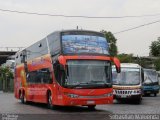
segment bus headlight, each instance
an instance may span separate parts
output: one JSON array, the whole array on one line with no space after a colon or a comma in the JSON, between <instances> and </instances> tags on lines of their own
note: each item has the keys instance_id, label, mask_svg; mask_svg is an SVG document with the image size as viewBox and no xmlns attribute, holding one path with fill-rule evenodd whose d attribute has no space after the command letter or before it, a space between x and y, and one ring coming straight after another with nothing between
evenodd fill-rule
<instances>
[{"instance_id":1,"label":"bus headlight","mask_svg":"<svg viewBox=\"0 0 160 120\"><path fill-rule=\"evenodd\" d=\"M116 94L116 90L113 89L113 95L115 95Z\"/></svg>"},{"instance_id":2,"label":"bus headlight","mask_svg":"<svg viewBox=\"0 0 160 120\"><path fill-rule=\"evenodd\" d=\"M79 96L75 94L69 94L68 92L67 96L71 98L78 98Z\"/></svg>"},{"instance_id":3,"label":"bus headlight","mask_svg":"<svg viewBox=\"0 0 160 120\"><path fill-rule=\"evenodd\" d=\"M114 95L112 93L108 93L103 95L105 97L110 97Z\"/></svg>"}]
</instances>

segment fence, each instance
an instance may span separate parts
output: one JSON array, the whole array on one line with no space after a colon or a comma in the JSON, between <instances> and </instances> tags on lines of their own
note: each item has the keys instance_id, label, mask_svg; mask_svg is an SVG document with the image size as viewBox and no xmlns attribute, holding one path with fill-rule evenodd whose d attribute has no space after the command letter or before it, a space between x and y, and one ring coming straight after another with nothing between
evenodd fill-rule
<instances>
[{"instance_id":1,"label":"fence","mask_svg":"<svg viewBox=\"0 0 160 120\"><path fill-rule=\"evenodd\" d=\"M3 82L1 78L0 80L0 91L4 90L3 89Z\"/></svg>"},{"instance_id":2,"label":"fence","mask_svg":"<svg viewBox=\"0 0 160 120\"><path fill-rule=\"evenodd\" d=\"M0 91L7 92L13 92L14 88L14 80L13 79L9 79L3 80L5 79L0 79Z\"/></svg>"}]
</instances>

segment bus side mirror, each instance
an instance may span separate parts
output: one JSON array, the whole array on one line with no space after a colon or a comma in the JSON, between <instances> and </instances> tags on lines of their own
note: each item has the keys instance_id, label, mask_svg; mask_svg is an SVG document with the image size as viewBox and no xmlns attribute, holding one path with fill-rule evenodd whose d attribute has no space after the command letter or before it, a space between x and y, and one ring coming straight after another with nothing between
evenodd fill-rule
<instances>
[{"instance_id":1,"label":"bus side mirror","mask_svg":"<svg viewBox=\"0 0 160 120\"><path fill-rule=\"evenodd\" d=\"M112 61L114 62L117 73L120 73L121 72L120 63L119 59L115 57L112 57Z\"/></svg>"},{"instance_id":2,"label":"bus side mirror","mask_svg":"<svg viewBox=\"0 0 160 120\"><path fill-rule=\"evenodd\" d=\"M60 67L60 70L64 71L65 70L66 60L64 56L59 56L58 59Z\"/></svg>"},{"instance_id":3,"label":"bus side mirror","mask_svg":"<svg viewBox=\"0 0 160 120\"><path fill-rule=\"evenodd\" d=\"M117 67L116 65L116 69L117 73L120 73L121 71L120 67Z\"/></svg>"}]
</instances>

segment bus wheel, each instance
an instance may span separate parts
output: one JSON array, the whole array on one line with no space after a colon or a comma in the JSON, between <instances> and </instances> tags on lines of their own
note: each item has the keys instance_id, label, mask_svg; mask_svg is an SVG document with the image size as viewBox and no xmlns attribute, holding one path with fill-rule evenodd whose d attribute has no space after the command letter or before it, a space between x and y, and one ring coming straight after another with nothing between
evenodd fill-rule
<instances>
[{"instance_id":1,"label":"bus wheel","mask_svg":"<svg viewBox=\"0 0 160 120\"><path fill-rule=\"evenodd\" d=\"M22 92L20 94L20 99L21 103L26 104L27 103L25 94L26 93Z\"/></svg>"},{"instance_id":2,"label":"bus wheel","mask_svg":"<svg viewBox=\"0 0 160 120\"><path fill-rule=\"evenodd\" d=\"M51 92L48 92L48 96L47 99L48 97L47 104L48 108L51 109L53 108L52 100L52 96Z\"/></svg>"},{"instance_id":3,"label":"bus wheel","mask_svg":"<svg viewBox=\"0 0 160 120\"><path fill-rule=\"evenodd\" d=\"M88 109L91 110L95 110L96 105L88 105Z\"/></svg>"},{"instance_id":4,"label":"bus wheel","mask_svg":"<svg viewBox=\"0 0 160 120\"><path fill-rule=\"evenodd\" d=\"M154 97L158 96L156 95L158 94L154 93Z\"/></svg>"}]
</instances>

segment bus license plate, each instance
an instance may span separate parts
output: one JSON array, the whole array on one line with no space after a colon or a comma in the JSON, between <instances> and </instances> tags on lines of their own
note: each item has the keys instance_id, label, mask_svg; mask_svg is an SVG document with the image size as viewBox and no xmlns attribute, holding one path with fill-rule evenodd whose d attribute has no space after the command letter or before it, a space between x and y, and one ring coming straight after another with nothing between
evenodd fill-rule
<instances>
[{"instance_id":1,"label":"bus license plate","mask_svg":"<svg viewBox=\"0 0 160 120\"><path fill-rule=\"evenodd\" d=\"M87 104L95 104L95 101L87 101Z\"/></svg>"}]
</instances>

